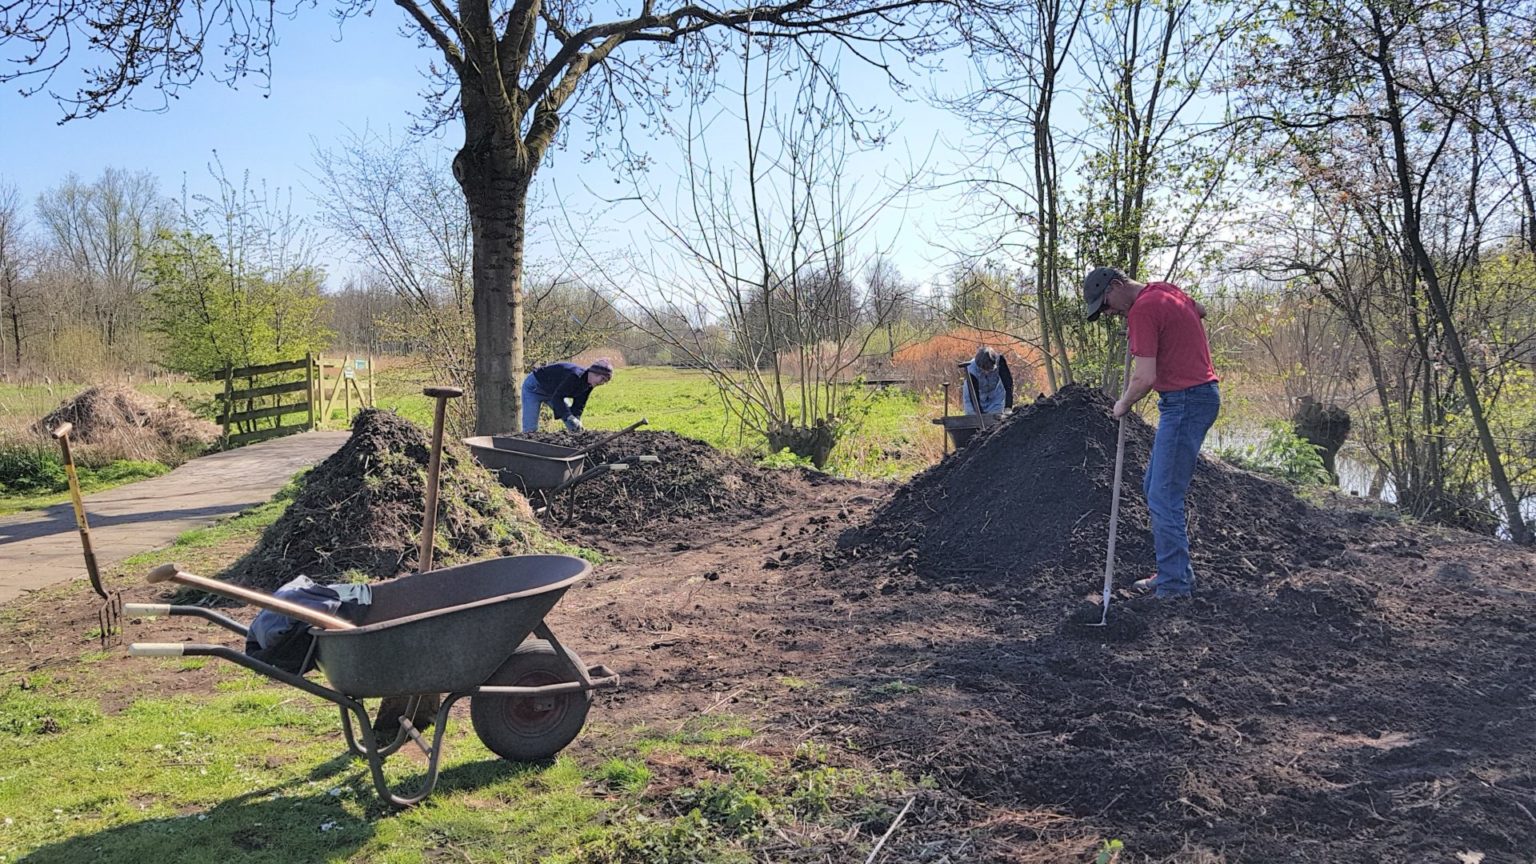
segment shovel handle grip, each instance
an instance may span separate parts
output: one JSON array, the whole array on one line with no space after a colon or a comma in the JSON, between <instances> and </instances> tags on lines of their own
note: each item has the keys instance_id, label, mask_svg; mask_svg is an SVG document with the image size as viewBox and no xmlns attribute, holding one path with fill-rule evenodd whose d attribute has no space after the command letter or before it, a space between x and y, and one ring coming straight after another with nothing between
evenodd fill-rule
<instances>
[{"instance_id":1,"label":"shovel handle grip","mask_svg":"<svg viewBox=\"0 0 1536 864\"><path fill-rule=\"evenodd\" d=\"M71 433L73 428L72 423L66 421L61 423L53 428L50 433L52 437L56 440L62 439Z\"/></svg>"},{"instance_id":2,"label":"shovel handle grip","mask_svg":"<svg viewBox=\"0 0 1536 864\"><path fill-rule=\"evenodd\" d=\"M463 394L463 389L449 386L430 386L423 389L423 394L429 397L436 398L460 398Z\"/></svg>"},{"instance_id":3,"label":"shovel handle grip","mask_svg":"<svg viewBox=\"0 0 1536 864\"><path fill-rule=\"evenodd\" d=\"M145 577L150 584L170 581L218 594L287 616L325 630L347 630L356 628L352 623L338 617L252 589L213 580L182 571L178 564L168 563L155 568Z\"/></svg>"}]
</instances>

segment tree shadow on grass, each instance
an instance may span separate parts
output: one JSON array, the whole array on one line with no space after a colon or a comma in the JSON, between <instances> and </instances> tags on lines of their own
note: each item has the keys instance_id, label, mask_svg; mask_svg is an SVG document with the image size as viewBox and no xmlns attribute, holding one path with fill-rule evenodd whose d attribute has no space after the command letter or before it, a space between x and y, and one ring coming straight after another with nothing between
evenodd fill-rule
<instances>
[{"instance_id":1,"label":"tree shadow on grass","mask_svg":"<svg viewBox=\"0 0 1536 864\"><path fill-rule=\"evenodd\" d=\"M328 779L366 800L362 819L329 792L331 787L314 788L301 782L258 790L186 815L135 822L65 839L40 848L20 859L28 864L78 864L87 860L99 864L203 864L238 861L247 864L286 864L348 859L373 837L379 824L402 812L376 798L366 764L345 754L315 767L307 781ZM479 788L540 767L489 759L448 768L441 772L433 797ZM413 789L421 783L422 771L411 771L408 777L394 771L397 789Z\"/></svg>"}]
</instances>

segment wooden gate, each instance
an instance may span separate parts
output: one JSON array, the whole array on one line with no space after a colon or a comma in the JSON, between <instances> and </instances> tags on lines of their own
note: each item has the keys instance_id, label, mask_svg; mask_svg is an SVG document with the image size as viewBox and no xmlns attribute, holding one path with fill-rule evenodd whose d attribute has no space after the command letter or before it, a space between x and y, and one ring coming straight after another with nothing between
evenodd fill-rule
<instances>
[{"instance_id":1,"label":"wooden gate","mask_svg":"<svg viewBox=\"0 0 1536 864\"><path fill-rule=\"evenodd\" d=\"M316 428L316 409L315 358L307 353L302 359L239 368L225 367L225 391L220 396L223 405L217 421L223 426L224 446L237 446ZM303 421L284 424L284 418L303 414ZM268 379L293 376L294 380L266 383ZM263 420L272 420L271 425L264 424ZM237 381L243 381L244 386L237 386Z\"/></svg>"},{"instance_id":2,"label":"wooden gate","mask_svg":"<svg viewBox=\"0 0 1536 864\"><path fill-rule=\"evenodd\" d=\"M302 359L239 368L227 367L224 374L225 390L218 398L223 402L217 420L223 427L224 446L236 446L327 426L338 400L344 410L343 423L350 424L354 409L361 409L374 405L373 358L345 356L340 360L307 353Z\"/></svg>"},{"instance_id":3,"label":"wooden gate","mask_svg":"<svg viewBox=\"0 0 1536 864\"><path fill-rule=\"evenodd\" d=\"M350 424L354 411L354 397L356 409L374 406L374 387L373 364L371 356L356 357L345 354L340 361L322 356L316 356L315 374L315 401L318 425L324 426L329 422L339 399L344 410L343 423Z\"/></svg>"}]
</instances>

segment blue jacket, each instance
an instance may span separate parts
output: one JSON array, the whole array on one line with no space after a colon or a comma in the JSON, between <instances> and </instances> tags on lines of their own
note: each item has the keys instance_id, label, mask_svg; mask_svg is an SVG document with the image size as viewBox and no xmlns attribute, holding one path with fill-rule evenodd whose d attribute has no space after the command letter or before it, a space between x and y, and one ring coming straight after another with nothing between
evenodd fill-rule
<instances>
[{"instance_id":1,"label":"blue jacket","mask_svg":"<svg viewBox=\"0 0 1536 864\"><path fill-rule=\"evenodd\" d=\"M999 356L997 367L990 372L980 370L973 361L959 364L964 371L963 406L966 414L1000 413L1014 404L1013 379L1004 356ZM979 405L976 396L980 394Z\"/></svg>"},{"instance_id":2,"label":"blue jacket","mask_svg":"<svg viewBox=\"0 0 1536 864\"><path fill-rule=\"evenodd\" d=\"M542 400L549 403L557 420L564 420L569 416L582 417L587 400L593 389L586 380L587 367L582 367L570 362L561 361L544 365L534 369L531 375L535 380L535 390ZM567 398L572 400L568 408L565 402Z\"/></svg>"}]
</instances>

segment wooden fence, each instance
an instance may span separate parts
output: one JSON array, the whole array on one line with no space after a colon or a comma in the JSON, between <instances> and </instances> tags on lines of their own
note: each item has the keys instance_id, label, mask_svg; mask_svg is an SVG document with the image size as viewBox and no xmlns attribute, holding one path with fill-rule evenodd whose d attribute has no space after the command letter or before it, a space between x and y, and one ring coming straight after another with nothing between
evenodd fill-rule
<instances>
[{"instance_id":1,"label":"wooden fence","mask_svg":"<svg viewBox=\"0 0 1536 864\"><path fill-rule=\"evenodd\" d=\"M354 394L357 409L374 405L373 363L371 357L353 359L349 354L338 362L313 353L299 359L245 367L227 367L224 374L225 390L219 397L222 403L217 421L223 426L224 446L237 446L326 426L339 397L343 405L345 422L351 423ZM360 374L366 383L366 390L359 381Z\"/></svg>"}]
</instances>

